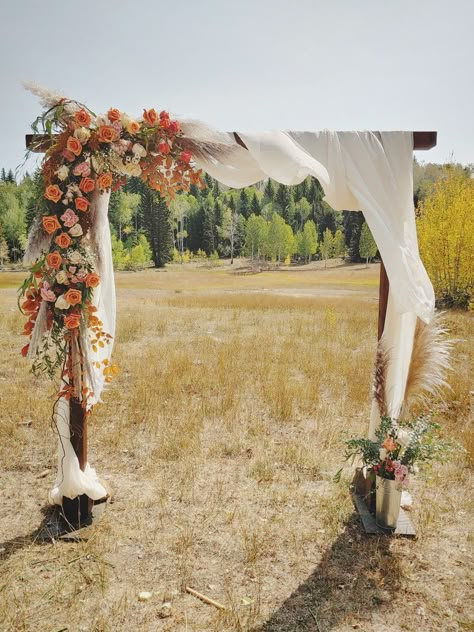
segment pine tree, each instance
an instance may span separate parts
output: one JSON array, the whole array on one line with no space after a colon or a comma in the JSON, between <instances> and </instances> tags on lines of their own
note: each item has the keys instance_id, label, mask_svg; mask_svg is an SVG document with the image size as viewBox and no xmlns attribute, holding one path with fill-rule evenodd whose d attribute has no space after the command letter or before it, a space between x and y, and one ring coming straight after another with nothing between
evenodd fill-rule
<instances>
[{"instance_id":1,"label":"pine tree","mask_svg":"<svg viewBox=\"0 0 474 632\"><path fill-rule=\"evenodd\" d=\"M239 203L239 212L246 220L250 214L250 203L248 194L246 189L244 188L240 190Z\"/></svg>"},{"instance_id":2,"label":"pine tree","mask_svg":"<svg viewBox=\"0 0 474 632\"><path fill-rule=\"evenodd\" d=\"M215 203L211 192L209 193L204 203L203 232L202 247L208 255L212 255L216 249L216 243Z\"/></svg>"},{"instance_id":3,"label":"pine tree","mask_svg":"<svg viewBox=\"0 0 474 632\"><path fill-rule=\"evenodd\" d=\"M10 168L6 177L6 181L12 183L16 183L15 177L13 172Z\"/></svg>"},{"instance_id":4,"label":"pine tree","mask_svg":"<svg viewBox=\"0 0 474 632\"><path fill-rule=\"evenodd\" d=\"M290 203L291 195L290 188L282 184L279 184L278 188L275 195L274 202L274 207L277 213L282 216L285 221L289 220L288 219L288 207Z\"/></svg>"},{"instance_id":5,"label":"pine tree","mask_svg":"<svg viewBox=\"0 0 474 632\"><path fill-rule=\"evenodd\" d=\"M254 193L251 204L251 210L252 214L256 215L260 215L260 205L256 192L254 192Z\"/></svg>"},{"instance_id":6,"label":"pine tree","mask_svg":"<svg viewBox=\"0 0 474 632\"><path fill-rule=\"evenodd\" d=\"M6 175L5 168L2 168L1 173L0 180L1 182L5 182L6 180Z\"/></svg>"},{"instance_id":7,"label":"pine tree","mask_svg":"<svg viewBox=\"0 0 474 632\"><path fill-rule=\"evenodd\" d=\"M345 242L348 253L352 262L357 262L361 261L359 253L359 245L361 229L364 222L364 218L362 212L347 211L343 211L343 221Z\"/></svg>"},{"instance_id":8,"label":"pine tree","mask_svg":"<svg viewBox=\"0 0 474 632\"><path fill-rule=\"evenodd\" d=\"M273 202L275 195L275 189L272 181L269 177L265 185L262 206Z\"/></svg>"},{"instance_id":9,"label":"pine tree","mask_svg":"<svg viewBox=\"0 0 474 632\"><path fill-rule=\"evenodd\" d=\"M155 192L147 188L142 197L142 205L144 226L152 252L152 256L155 267L159 268L164 266L171 259L172 237L172 233L170 219L170 211L164 199Z\"/></svg>"}]
</instances>

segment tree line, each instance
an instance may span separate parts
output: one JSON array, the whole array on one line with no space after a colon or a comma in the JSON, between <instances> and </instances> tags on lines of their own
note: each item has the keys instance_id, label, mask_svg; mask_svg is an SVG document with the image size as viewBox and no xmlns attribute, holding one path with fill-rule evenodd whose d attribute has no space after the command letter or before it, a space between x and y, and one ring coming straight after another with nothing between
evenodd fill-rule
<instances>
[{"instance_id":1,"label":"tree line","mask_svg":"<svg viewBox=\"0 0 474 632\"><path fill-rule=\"evenodd\" d=\"M368 261L376 257L377 248L361 212L334 211L323 199L324 194L318 180L309 177L296 186L284 186L269 179L253 186L238 190L226 188L205 173L203 189L193 185L188 194L179 195L169 206L138 178L130 178L122 190L111 194L109 212L115 269L139 269L151 264L161 267L171 260L184 262L193 257L218 259L244 256L254 260L306 263L315 259L326 260L343 256L355 262ZM414 199L416 207L421 253L435 286L439 303L467 307L472 299L472 264L467 252L474 231L469 223L473 217L472 168L459 165L421 164L414 160ZM26 243L28 230L35 217L43 187L40 171L25 176L18 182L11 170L2 169L0 177L0 264L20 262Z\"/></svg>"}]
</instances>

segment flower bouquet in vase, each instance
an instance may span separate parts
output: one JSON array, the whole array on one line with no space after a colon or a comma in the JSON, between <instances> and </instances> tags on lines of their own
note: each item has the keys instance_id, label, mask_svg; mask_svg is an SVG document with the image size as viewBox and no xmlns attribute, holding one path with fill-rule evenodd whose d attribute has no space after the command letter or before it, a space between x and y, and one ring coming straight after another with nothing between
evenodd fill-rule
<instances>
[{"instance_id":1,"label":"flower bouquet in vase","mask_svg":"<svg viewBox=\"0 0 474 632\"><path fill-rule=\"evenodd\" d=\"M404 422L387 417L383 417L374 439L351 439L346 442L346 458L360 458L367 473L367 478L375 479L376 507L375 513L377 525L387 529L396 529L401 503L401 496L403 489L408 487L410 474L418 472L418 463L427 462L441 456L451 445L436 435L439 425L434 422L431 414L417 416L413 420Z\"/></svg>"}]
</instances>

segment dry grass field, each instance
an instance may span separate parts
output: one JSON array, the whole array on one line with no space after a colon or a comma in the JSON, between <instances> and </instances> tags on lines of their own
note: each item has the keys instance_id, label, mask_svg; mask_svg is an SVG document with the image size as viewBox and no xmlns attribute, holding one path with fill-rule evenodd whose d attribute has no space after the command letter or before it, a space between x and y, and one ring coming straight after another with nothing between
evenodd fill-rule
<instances>
[{"instance_id":1,"label":"dry grass field","mask_svg":"<svg viewBox=\"0 0 474 632\"><path fill-rule=\"evenodd\" d=\"M41 544L34 539L46 508L47 493L55 478L56 444L50 425L53 385L32 377L27 362L20 357L22 318L16 311L16 289L22 273L0 273L0 465L0 630L38 632L232 631L281 632L467 630L474 627L474 597L472 588L474 435L470 417L474 347L472 314L448 313L447 321L458 342L453 360L452 389L445 402L436 402L445 434L463 446L448 463L437 466L414 482L412 516L418 530L417 540L364 536L347 491L352 471L348 464L338 485L332 478L343 462L343 438L367 432L371 373L376 345L378 266L312 267L247 275L234 274L228 265L212 269L174 265L165 270L118 274L118 327L114 357L122 370L89 421L89 459L112 492L112 501L85 541ZM223 612L183 592L186 585L227 606ZM147 602L137 599L142 590L153 594Z\"/></svg>"}]
</instances>

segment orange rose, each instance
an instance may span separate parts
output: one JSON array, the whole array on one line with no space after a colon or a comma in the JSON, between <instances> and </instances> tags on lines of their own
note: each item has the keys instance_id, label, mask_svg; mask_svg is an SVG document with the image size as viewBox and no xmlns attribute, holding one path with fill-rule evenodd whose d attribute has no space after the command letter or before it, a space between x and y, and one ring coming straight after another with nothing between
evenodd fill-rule
<instances>
[{"instance_id":1,"label":"orange rose","mask_svg":"<svg viewBox=\"0 0 474 632\"><path fill-rule=\"evenodd\" d=\"M119 110L115 108L110 108L107 114L107 116L110 122L112 122L119 121L121 118L121 114Z\"/></svg>"},{"instance_id":2,"label":"orange rose","mask_svg":"<svg viewBox=\"0 0 474 632\"><path fill-rule=\"evenodd\" d=\"M144 108L144 112L143 116L145 121L150 125L155 125L158 120L158 116L155 110L154 109L146 110Z\"/></svg>"},{"instance_id":3,"label":"orange rose","mask_svg":"<svg viewBox=\"0 0 474 632\"><path fill-rule=\"evenodd\" d=\"M91 118L87 111L85 109L81 109L80 111L75 113L74 118L75 116L75 121L81 126L89 127L87 126L89 126L91 122Z\"/></svg>"},{"instance_id":4,"label":"orange rose","mask_svg":"<svg viewBox=\"0 0 474 632\"><path fill-rule=\"evenodd\" d=\"M94 288L98 286L100 282L100 278L98 274L93 272L91 273L90 273L86 276L85 281L86 287L90 287Z\"/></svg>"},{"instance_id":5,"label":"orange rose","mask_svg":"<svg viewBox=\"0 0 474 632\"><path fill-rule=\"evenodd\" d=\"M67 329L74 329L79 327L80 325L80 314L70 314L64 317L64 323Z\"/></svg>"},{"instance_id":6,"label":"orange rose","mask_svg":"<svg viewBox=\"0 0 474 632\"><path fill-rule=\"evenodd\" d=\"M78 139L72 136L70 136L67 141L67 150L69 151L76 156L80 155L82 151L82 145Z\"/></svg>"},{"instance_id":7,"label":"orange rose","mask_svg":"<svg viewBox=\"0 0 474 632\"><path fill-rule=\"evenodd\" d=\"M75 205L76 209L85 212L89 210L90 201L83 197L79 197L75 199Z\"/></svg>"},{"instance_id":8,"label":"orange rose","mask_svg":"<svg viewBox=\"0 0 474 632\"><path fill-rule=\"evenodd\" d=\"M105 190L111 187L112 183L112 174L110 173L104 173L99 176L97 182L100 189Z\"/></svg>"},{"instance_id":9,"label":"orange rose","mask_svg":"<svg viewBox=\"0 0 474 632\"><path fill-rule=\"evenodd\" d=\"M140 127L140 124L137 122L133 120L129 120L127 124L127 131L131 134L135 134L139 131Z\"/></svg>"},{"instance_id":10,"label":"orange rose","mask_svg":"<svg viewBox=\"0 0 474 632\"><path fill-rule=\"evenodd\" d=\"M117 134L115 129L110 126L104 125L99 127L98 132L98 138L99 142L105 143L109 143L113 142L116 138Z\"/></svg>"},{"instance_id":11,"label":"orange rose","mask_svg":"<svg viewBox=\"0 0 474 632\"><path fill-rule=\"evenodd\" d=\"M84 193L88 193L92 192L95 188L95 182L92 178L88 177L83 177L79 185L80 190L84 192Z\"/></svg>"},{"instance_id":12,"label":"orange rose","mask_svg":"<svg viewBox=\"0 0 474 632\"><path fill-rule=\"evenodd\" d=\"M81 291L74 289L69 289L64 295L64 299L71 305L76 305L82 302L82 295Z\"/></svg>"},{"instance_id":13,"label":"orange rose","mask_svg":"<svg viewBox=\"0 0 474 632\"><path fill-rule=\"evenodd\" d=\"M46 189L44 196L47 199L52 201L56 203L60 200L62 196L62 192L60 188L56 185L49 185Z\"/></svg>"},{"instance_id":14,"label":"orange rose","mask_svg":"<svg viewBox=\"0 0 474 632\"><path fill-rule=\"evenodd\" d=\"M46 260L49 267L58 270L60 266L63 261L61 256L59 252L57 251L53 251L47 255Z\"/></svg>"},{"instance_id":15,"label":"orange rose","mask_svg":"<svg viewBox=\"0 0 474 632\"><path fill-rule=\"evenodd\" d=\"M391 452L397 448L397 444L391 437L387 437L383 443L382 446L387 452Z\"/></svg>"},{"instance_id":16,"label":"orange rose","mask_svg":"<svg viewBox=\"0 0 474 632\"><path fill-rule=\"evenodd\" d=\"M43 227L48 234L51 234L55 232L60 228L61 228L61 225L58 220L56 216L52 215L53 216L43 216L42 221L42 223Z\"/></svg>"},{"instance_id":17,"label":"orange rose","mask_svg":"<svg viewBox=\"0 0 474 632\"><path fill-rule=\"evenodd\" d=\"M69 235L65 232L61 233L55 238L55 242L60 248L65 249L69 247L72 241Z\"/></svg>"}]
</instances>

